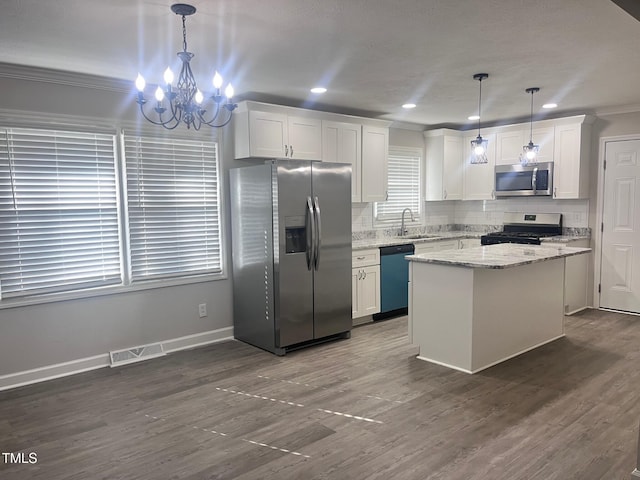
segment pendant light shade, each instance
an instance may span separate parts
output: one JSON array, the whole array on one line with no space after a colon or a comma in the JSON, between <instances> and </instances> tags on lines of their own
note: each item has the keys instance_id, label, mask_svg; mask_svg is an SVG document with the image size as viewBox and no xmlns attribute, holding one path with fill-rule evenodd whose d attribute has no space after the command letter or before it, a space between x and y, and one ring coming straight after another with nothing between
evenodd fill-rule
<instances>
[{"instance_id":1,"label":"pendant light shade","mask_svg":"<svg viewBox=\"0 0 640 480\"><path fill-rule=\"evenodd\" d=\"M479 73L474 75L473 74L473 79L479 81L479 91L478 114L478 135L475 139L471 141L472 154L470 157L470 163L475 164L488 163L488 159L486 154L488 142L488 140L482 138L480 131L481 104L482 92L481 84L484 79L488 78L488 74L484 73Z\"/></svg>"},{"instance_id":2,"label":"pendant light shade","mask_svg":"<svg viewBox=\"0 0 640 480\"><path fill-rule=\"evenodd\" d=\"M541 89L537 87L526 88L525 92L531 94L531 100L530 123L530 142L526 145L523 146L523 154L522 158L521 163L525 164L535 161L539 150L539 145L534 144L532 140L532 134L533 112L533 95Z\"/></svg>"}]
</instances>

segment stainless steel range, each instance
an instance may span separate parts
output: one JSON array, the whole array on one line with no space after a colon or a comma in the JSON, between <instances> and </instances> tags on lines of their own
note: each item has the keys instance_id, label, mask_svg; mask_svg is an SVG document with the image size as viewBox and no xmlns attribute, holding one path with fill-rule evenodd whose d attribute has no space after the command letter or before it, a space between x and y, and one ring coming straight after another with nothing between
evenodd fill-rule
<instances>
[{"instance_id":1,"label":"stainless steel range","mask_svg":"<svg viewBox=\"0 0 640 480\"><path fill-rule=\"evenodd\" d=\"M487 245L503 243L534 244L539 245L543 237L562 235L562 214L549 214L547 213L539 214L508 212L504 214L504 220L503 231L495 232L481 236L481 245Z\"/></svg>"}]
</instances>

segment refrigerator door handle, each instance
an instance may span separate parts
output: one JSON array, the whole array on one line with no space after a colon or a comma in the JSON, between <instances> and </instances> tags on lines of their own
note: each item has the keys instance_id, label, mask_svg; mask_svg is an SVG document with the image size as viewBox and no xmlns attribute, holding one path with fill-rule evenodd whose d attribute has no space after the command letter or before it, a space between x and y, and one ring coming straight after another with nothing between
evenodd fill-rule
<instances>
[{"instance_id":1,"label":"refrigerator door handle","mask_svg":"<svg viewBox=\"0 0 640 480\"><path fill-rule=\"evenodd\" d=\"M315 217L313 209L312 201L311 197L307 197L306 227L306 247L305 254L307 266L308 270L311 271L314 256L315 240Z\"/></svg>"},{"instance_id":2,"label":"refrigerator door handle","mask_svg":"<svg viewBox=\"0 0 640 480\"><path fill-rule=\"evenodd\" d=\"M316 226L315 237L315 250L314 267L316 271L319 270L320 253L322 232L321 225L321 215L318 197L314 197L315 217Z\"/></svg>"}]
</instances>

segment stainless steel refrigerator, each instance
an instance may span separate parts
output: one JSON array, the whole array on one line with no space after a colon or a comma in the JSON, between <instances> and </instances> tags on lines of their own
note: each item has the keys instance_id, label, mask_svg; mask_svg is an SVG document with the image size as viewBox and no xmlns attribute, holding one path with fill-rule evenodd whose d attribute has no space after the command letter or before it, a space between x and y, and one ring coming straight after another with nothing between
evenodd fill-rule
<instances>
[{"instance_id":1,"label":"stainless steel refrigerator","mask_svg":"<svg viewBox=\"0 0 640 480\"><path fill-rule=\"evenodd\" d=\"M351 271L351 166L347 164L286 160L274 160L264 164L231 169L230 176L234 305L234 338L283 356L289 350L337 337L349 338L352 324Z\"/></svg>"}]
</instances>

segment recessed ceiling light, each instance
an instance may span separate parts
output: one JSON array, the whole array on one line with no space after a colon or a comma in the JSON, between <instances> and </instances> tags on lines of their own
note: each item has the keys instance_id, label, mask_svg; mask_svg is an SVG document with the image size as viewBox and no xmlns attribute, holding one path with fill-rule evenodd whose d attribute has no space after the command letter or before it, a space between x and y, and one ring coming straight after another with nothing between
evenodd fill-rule
<instances>
[{"instance_id":1,"label":"recessed ceiling light","mask_svg":"<svg viewBox=\"0 0 640 480\"><path fill-rule=\"evenodd\" d=\"M310 89L310 92L316 94L321 94L326 92L327 90L326 88L322 87L315 87Z\"/></svg>"},{"instance_id":2,"label":"recessed ceiling light","mask_svg":"<svg viewBox=\"0 0 640 480\"><path fill-rule=\"evenodd\" d=\"M468 120L478 120L480 117L477 115L472 115L468 117Z\"/></svg>"},{"instance_id":3,"label":"recessed ceiling light","mask_svg":"<svg viewBox=\"0 0 640 480\"><path fill-rule=\"evenodd\" d=\"M407 103L402 105L402 108L407 109L412 109L416 107L416 104L411 103Z\"/></svg>"},{"instance_id":4,"label":"recessed ceiling light","mask_svg":"<svg viewBox=\"0 0 640 480\"><path fill-rule=\"evenodd\" d=\"M555 103L547 103L542 106L542 108L547 109L552 109L557 107L558 105Z\"/></svg>"}]
</instances>

